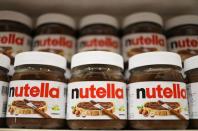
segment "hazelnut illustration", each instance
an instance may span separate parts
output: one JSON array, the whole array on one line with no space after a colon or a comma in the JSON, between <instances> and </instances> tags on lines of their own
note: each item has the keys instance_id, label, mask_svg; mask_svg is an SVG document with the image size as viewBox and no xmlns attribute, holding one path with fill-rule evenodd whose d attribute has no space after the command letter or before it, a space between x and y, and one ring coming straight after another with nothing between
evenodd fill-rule
<instances>
[{"instance_id":1,"label":"hazelnut illustration","mask_svg":"<svg viewBox=\"0 0 198 131\"><path fill-rule=\"evenodd\" d=\"M142 108L140 109L139 110L139 114L142 114L143 110Z\"/></svg>"},{"instance_id":2,"label":"hazelnut illustration","mask_svg":"<svg viewBox=\"0 0 198 131\"><path fill-rule=\"evenodd\" d=\"M75 113L77 117L80 117L80 111L76 110Z\"/></svg>"},{"instance_id":3,"label":"hazelnut illustration","mask_svg":"<svg viewBox=\"0 0 198 131\"><path fill-rule=\"evenodd\" d=\"M151 112L153 113L150 113L150 117L155 117L155 113Z\"/></svg>"},{"instance_id":4,"label":"hazelnut illustration","mask_svg":"<svg viewBox=\"0 0 198 131\"><path fill-rule=\"evenodd\" d=\"M75 107L72 111L72 112L74 115L76 111Z\"/></svg>"},{"instance_id":5,"label":"hazelnut illustration","mask_svg":"<svg viewBox=\"0 0 198 131\"><path fill-rule=\"evenodd\" d=\"M149 114L147 110L143 110L142 115L143 113L144 117L147 117Z\"/></svg>"}]
</instances>

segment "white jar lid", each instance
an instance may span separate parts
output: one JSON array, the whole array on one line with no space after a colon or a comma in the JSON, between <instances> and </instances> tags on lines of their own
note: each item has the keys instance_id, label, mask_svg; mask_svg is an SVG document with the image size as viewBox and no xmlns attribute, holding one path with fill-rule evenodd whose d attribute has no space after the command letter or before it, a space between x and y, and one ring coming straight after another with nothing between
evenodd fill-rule
<instances>
[{"instance_id":1,"label":"white jar lid","mask_svg":"<svg viewBox=\"0 0 198 131\"><path fill-rule=\"evenodd\" d=\"M71 68L77 67L77 66L93 64L98 64L113 65L119 67L123 69L123 60L122 56L121 56L118 54L110 52L104 51L86 51L88 52L83 52L76 54L72 57L71 66Z\"/></svg>"},{"instance_id":2,"label":"white jar lid","mask_svg":"<svg viewBox=\"0 0 198 131\"><path fill-rule=\"evenodd\" d=\"M33 51L27 51L29 52L25 52L17 54L15 57L14 67L16 67L22 65L46 65L53 66L61 68L65 70L66 66L66 59L63 57L59 55L52 53L45 52Z\"/></svg>"},{"instance_id":3,"label":"white jar lid","mask_svg":"<svg viewBox=\"0 0 198 131\"><path fill-rule=\"evenodd\" d=\"M151 65L172 65L177 66L181 68L182 68L182 65L181 58L178 54L170 52L157 51L155 52L151 52L138 54L134 56L132 56L129 60L129 70L139 67L141 67Z\"/></svg>"},{"instance_id":4,"label":"white jar lid","mask_svg":"<svg viewBox=\"0 0 198 131\"><path fill-rule=\"evenodd\" d=\"M181 16L177 16L169 19L165 22L165 29L168 30L175 27L183 25L192 24L198 25L198 15L179 15Z\"/></svg>"},{"instance_id":5,"label":"white jar lid","mask_svg":"<svg viewBox=\"0 0 198 131\"><path fill-rule=\"evenodd\" d=\"M184 61L184 70L185 72L190 70L198 68L198 55L196 56L194 56L189 58Z\"/></svg>"},{"instance_id":6,"label":"white jar lid","mask_svg":"<svg viewBox=\"0 0 198 131\"><path fill-rule=\"evenodd\" d=\"M74 20L74 19L69 16L63 14L53 13L47 13L49 14L44 14L42 15L37 18L36 27L37 27L44 24L53 23L62 24L70 27L74 29L76 28L76 24Z\"/></svg>"},{"instance_id":7,"label":"white jar lid","mask_svg":"<svg viewBox=\"0 0 198 131\"><path fill-rule=\"evenodd\" d=\"M89 15L84 17L80 20L79 27L81 29L86 26L94 24L103 24L110 25L116 28L119 28L119 25L117 19L112 16L103 14L97 14L93 15Z\"/></svg>"},{"instance_id":8,"label":"white jar lid","mask_svg":"<svg viewBox=\"0 0 198 131\"><path fill-rule=\"evenodd\" d=\"M0 20L6 20L10 21L17 22L21 23L29 27L30 28L32 28L33 24L32 26L32 19L28 16L24 14L19 12L6 10L2 10L1 12L0 10Z\"/></svg>"},{"instance_id":9,"label":"white jar lid","mask_svg":"<svg viewBox=\"0 0 198 131\"><path fill-rule=\"evenodd\" d=\"M8 56L1 54L0 55L0 66L9 70L10 66L10 58Z\"/></svg>"},{"instance_id":10,"label":"white jar lid","mask_svg":"<svg viewBox=\"0 0 198 131\"><path fill-rule=\"evenodd\" d=\"M122 28L125 28L130 25L133 24L141 22L151 22L161 25L159 26L163 26L163 21L161 16L155 13L149 12L138 12L140 13L135 13L128 16L124 18L122 26Z\"/></svg>"}]
</instances>

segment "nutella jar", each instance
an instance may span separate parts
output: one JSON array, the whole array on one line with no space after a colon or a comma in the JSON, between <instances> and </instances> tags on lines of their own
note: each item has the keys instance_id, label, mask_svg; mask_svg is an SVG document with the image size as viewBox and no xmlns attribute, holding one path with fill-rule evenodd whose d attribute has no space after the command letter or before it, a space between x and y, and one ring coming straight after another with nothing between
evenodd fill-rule
<instances>
[{"instance_id":1,"label":"nutella jar","mask_svg":"<svg viewBox=\"0 0 198 131\"><path fill-rule=\"evenodd\" d=\"M9 57L6 56L2 54L0 54L0 94L1 92L0 97L0 127L6 127L6 111L7 99L8 83L9 79L7 74L9 70L10 65L10 61Z\"/></svg>"},{"instance_id":2,"label":"nutella jar","mask_svg":"<svg viewBox=\"0 0 198 131\"><path fill-rule=\"evenodd\" d=\"M126 85L124 81L124 77L122 72L123 70L123 60L121 56L115 53L108 52L102 51L87 51L89 52L84 52L76 54L72 58L71 68L72 68L71 72L72 76L71 77L68 85L67 98L68 102L67 103L67 118L68 126L72 129L120 129L124 128L126 123L127 117L127 110L126 89Z\"/></svg>"},{"instance_id":3,"label":"nutella jar","mask_svg":"<svg viewBox=\"0 0 198 131\"><path fill-rule=\"evenodd\" d=\"M32 21L30 17L23 14L19 12L11 11L0 11L0 49L0 53L4 54L11 58L11 64L14 64L14 58L16 54L21 52L28 51L30 50L31 46L31 37Z\"/></svg>"},{"instance_id":4,"label":"nutella jar","mask_svg":"<svg viewBox=\"0 0 198 131\"><path fill-rule=\"evenodd\" d=\"M52 129L50 128L56 129L65 127L65 121L66 113L65 115L66 97L66 87L64 74L66 65L66 61L64 57L52 53L40 52L36 52L26 52L16 55L14 64L15 72L13 76L9 86L8 99L7 112L6 114L8 127L13 128L39 128Z\"/></svg>"},{"instance_id":5,"label":"nutella jar","mask_svg":"<svg viewBox=\"0 0 198 131\"><path fill-rule=\"evenodd\" d=\"M118 32L119 34L118 27L119 29L118 21L113 17L108 15L102 14L97 14L95 15L91 15L83 17L80 22L79 29L80 27L79 34L79 38L77 44L77 50L78 52L89 51L108 51L116 53L120 53L120 50L121 46L120 41L118 37Z\"/></svg>"},{"instance_id":6,"label":"nutella jar","mask_svg":"<svg viewBox=\"0 0 198 131\"><path fill-rule=\"evenodd\" d=\"M160 51L165 51L166 49L166 39L164 35L163 34L163 21L161 17L157 14L149 12L142 12L138 13L132 14L126 17L123 22L123 35L122 39L123 49L123 55L125 62L126 63L127 63L129 58L134 55L137 54L145 52Z\"/></svg>"},{"instance_id":7,"label":"nutella jar","mask_svg":"<svg viewBox=\"0 0 198 131\"><path fill-rule=\"evenodd\" d=\"M182 16L177 16L167 20L166 25L166 32L168 48L169 51L177 53L181 56L182 60L183 61L188 58L193 56L198 55L198 16L196 15L180 15Z\"/></svg>"},{"instance_id":8,"label":"nutella jar","mask_svg":"<svg viewBox=\"0 0 198 131\"><path fill-rule=\"evenodd\" d=\"M50 52L58 54L63 56L67 59L69 66L70 64L71 58L74 53L75 53L75 31L76 27L75 22L71 17L63 14L49 13L50 14L46 14L39 16L36 23L36 27L35 36L33 42L33 50L38 51Z\"/></svg>"},{"instance_id":9,"label":"nutella jar","mask_svg":"<svg viewBox=\"0 0 198 131\"><path fill-rule=\"evenodd\" d=\"M198 56L194 56L194 57L189 58L184 61L184 70L186 74L187 85L188 89L189 106L190 118L189 128L193 128L198 129Z\"/></svg>"},{"instance_id":10,"label":"nutella jar","mask_svg":"<svg viewBox=\"0 0 198 131\"><path fill-rule=\"evenodd\" d=\"M131 74L128 87L129 88L128 95L128 113L129 125L131 128L140 129L187 129L189 117L188 110L187 93L186 89L186 85L182 76L181 70L182 66L180 56L174 53L168 52L150 52L146 53L139 54L134 56L129 59L129 67Z\"/></svg>"}]
</instances>

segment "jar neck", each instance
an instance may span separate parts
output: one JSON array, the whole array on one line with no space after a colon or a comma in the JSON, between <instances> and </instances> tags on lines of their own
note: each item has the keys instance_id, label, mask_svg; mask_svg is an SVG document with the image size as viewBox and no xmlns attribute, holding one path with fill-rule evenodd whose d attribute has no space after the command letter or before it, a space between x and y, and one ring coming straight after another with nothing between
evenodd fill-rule
<instances>
[{"instance_id":1,"label":"jar neck","mask_svg":"<svg viewBox=\"0 0 198 131\"><path fill-rule=\"evenodd\" d=\"M102 64L101 65L97 64L92 64L94 65L84 65L73 68L71 71L72 74L71 81L123 81L123 70L121 68L114 66L110 65L106 65Z\"/></svg>"},{"instance_id":2,"label":"jar neck","mask_svg":"<svg viewBox=\"0 0 198 131\"><path fill-rule=\"evenodd\" d=\"M94 25L89 25L81 29L79 33L80 36L93 35L108 35L117 36L119 35L118 31L119 33L118 29L117 29L114 27L110 25L102 24L92 24Z\"/></svg>"},{"instance_id":3,"label":"jar neck","mask_svg":"<svg viewBox=\"0 0 198 131\"><path fill-rule=\"evenodd\" d=\"M131 73L129 82L135 82L152 81L174 81L183 82L184 80L182 75L181 68L176 66L168 65L150 65L148 66L140 67L130 70Z\"/></svg>"},{"instance_id":4,"label":"jar neck","mask_svg":"<svg viewBox=\"0 0 198 131\"><path fill-rule=\"evenodd\" d=\"M122 33L124 34L122 35L126 35L134 33L156 33L163 34L163 30L161 26L159 24L150 22L139 22L141 23L132 24L124 28Z\"/></svg>"},{"instance_id":5,"label":"jar neck","mask_svg":"<svg viewBox=\"0 0 198 131\"><path fill-rule=\"evenodd\" d=\"M54 72L62 74L66 73L65 72L65 70L57 67L46 65L23 65L15 67L15 73L26 72L30 72L28 73L35 72L49 72L53 73Z\"/></svg>"},{"instance_id":6,"label":"jar neck","mask_svg":"<svg viewBox=\"0 0 198 131\"><path fill-rule=\"evenodd\" d=\"M37 28L35 32L36 37L38 35L52 35L57 34L68 35L72 37L76 35L75 33L76 33L74 29L66 25L64 25L56 23L48 23L50 24L45 24L41 25L38 27Z\"/></svg>"},{"instance_id":7,"label":"jar neck","mask_svg":"<svg viewBox=\"0 0 198 131\"><path fill-rule=\"evenodd\" d=\"M193 83L198 82L198 68L196 68L185 72L186 76L186 79L187 83Z\"/></svg>"}]
</instances>

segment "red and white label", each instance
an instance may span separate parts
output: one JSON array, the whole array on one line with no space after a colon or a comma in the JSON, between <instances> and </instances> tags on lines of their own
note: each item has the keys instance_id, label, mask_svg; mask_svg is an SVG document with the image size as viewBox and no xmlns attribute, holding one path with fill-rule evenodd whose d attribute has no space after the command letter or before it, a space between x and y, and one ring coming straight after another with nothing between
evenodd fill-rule
<instances>
[{"instance_id":1,"label":"red and white label","mask_svg":"<svg viewBox=\"0 0 198 131\"><path fill-rule=\"evenodd\" d=\"M138 33L134 34L131 34L124 36L122 40L123 46L123 56L126 62L129 58L134 55L137 54L145 52L158 51L165 51L166 49L166 39L164 35L155 33Z\"/></svg>"},{"instance_id":2,"label":"red and white label","mask_svg":"<svg viewBox=\"0 0 198 131\"><path fill-rule=\"evenodd\" d=\"M173 37L168 39L168 49L169 51L177 53L181 55L182 59L182 60L186 60L185 59L193 56L198 55L198 36L176 36L178 37Z\"/></svg>"},{"instance_id":3,"label":"red and white label","mask_svg":"<svg viewBox=\"0 0 198 131\"><path fill-rule=\"evenodd\" d=\"M32 38L27 35L22 33L14 32L1 32L0 35L0 53L1 53L5 54L11 58L15 56L17 54L21 52L28 51L30 50L31 46Z\"/></svg>"},{"instance_id":4,"label":"red and white label","mask_svg":"<svg viewBox=\"0 0 198 131\"><path fill-rule=\"evenodd\" d=\"M65 119L66 115L65 113L66 99L66 84L61 82L50 81L32 80L17 80L15 81L11 81L9 87L8 97L8 101L6 117L12 117L33 118L46 118L46 116L48 116L47 118L54 118ZM40 110L42 113L40 113L35 110ZM46 115L42 115L43 112Z\"/></svg>"},{"instance_id":5,"label":"red and white label","mask_svg":"<svg viewBox=\"0 0 198 131\"><path fill-rule=\"evenodd\" d=\"M68 93L67 100L68 98L67 107L67 119L70 120L82 119L85 120L96 120L105 119L109 120L114 119L127 119L127 109L126 88L126 84L121 82L109 81L87 81L85 82L73 82L68 84ZM106 114L105 111L110 112L110 114Z\"/></svg>"},{"instance_id":6,"label":"red and white label","mask_svg":"<svg viewBox=\"0 0 198 131\"><path fill-rule=\"evenodd\" d=\"M194 50L198 50L198 36L179 36L175 37L168 39L168 47L169 51L175 52L177 53L179 51L184 49L185 50L190 49Z\"/></svg>"},{"instance_id":7,"label":"red and white label","mask_svg":"<svg viewBox=\"0 0 198 131\"><path fill-rule=\"evenodd\" d=\"M8 82L0 81L0 93L1 91L0 98L0 118L5 118L6 116L6 110L7 104L7 100L8 96L7 98L8 86Z\"/></svg>"},{"instance_id":8,"label":"red and white label","mask_svg":"<svg viewBox=\"0 0 198 131\"><path fill-rule=\"evenodd\" d=\"M72 56L75 52L75 39L73 37L66 35L40 35L36 37L35 37L33 42L34 44L34 48L33 50L39 51L43 51L55 53L63 56L69 61L71 61L71 58Z\"/></svg>"},{"instance_id":9,"label":"red and white label","mask_svg":"<svg viewBox=\"0 0 198 131\"><path fill-rule=\"evenodd\" d=\"M129 120L179 120L180 118L176 115L173 114L169 111L172 110L172 109L181 115L186 119L188 120L189 119L188 108L187 95L186 84L181 82L170 82L156 81L154 82L138 82L129 84L128 99L128 116Z\"/></svg>"},{"instance_id":10,"label":"red and white label","mask_svg":"<svg viewBox=\"0 0 198 131\"><path fill-rule=\"evenodd\" d=\"M189 105L190 119L198 119L198 87L197 89L198 85L198 82L194 82L196 83L192 83L188 84L188 96L189 100L188 98L189 102Z\"/></svg>"},{"instance_id":11,"label":"red and white label","mask_svg":"<svg viewBox=\"0 0 198 131\"><path fill-rule=\"evenodd\" d=\"M77 46L78 52L89 51L93 51L97 50L102 51L100 50L104 51L108 51L118 53L120 53L120 48L121 46L120 41L117 37L109 35L91 35L87 36L84 36L80 38L79 39L77 43L78 43Z\"/></svg>"}]
</instances>

